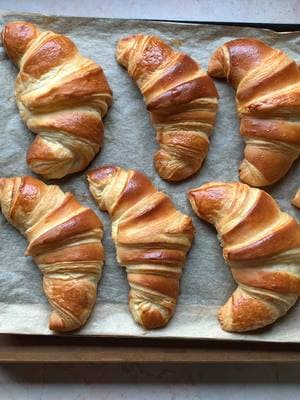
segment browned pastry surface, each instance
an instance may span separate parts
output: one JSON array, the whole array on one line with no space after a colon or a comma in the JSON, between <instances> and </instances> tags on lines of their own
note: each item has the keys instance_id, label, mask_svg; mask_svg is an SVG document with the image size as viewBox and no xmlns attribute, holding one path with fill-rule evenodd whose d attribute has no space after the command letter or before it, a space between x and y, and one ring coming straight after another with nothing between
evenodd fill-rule
<instances>
[{"instance_id":1,"label":"browned pastry surface","mask_svg":"<svg viewBox=\"0 0 300 400\"><path fill-rule=\"evenodd\" d=\"M243 160L240 166L240 177L242 181L253 186L263 186L273 184L282 178L288 172L293 162L300 156L300 71L298 65L282 51L275 49L256 39L243 38L228 42L217 49L210 61L208 71L210 76L218 78L225 78L236 90L236 98L237 110L240 120L240 132L246 143Z\"/></svg>"},{"instance_id":2,"label":"browned pastry surface","mask_svg":"<svg viewBox=\"0 0 300 400\"><path fill-rule=\"evenodd\" d=\"M65 36L49 31L40 31L37 26L28 22L19 21L7 23L2 32L2 42L8 56L20 69L16 82L15 92L17 103L21 116L29 129L38 135L28 150L27 161L32 170L46 178L61 178L69 174L83 170L99 151L103 140L103 125L102 120L112 102L112 93L101 67L91 60L82 56L73 42Z\"/></svg>"},{"instance_id":3,"label":"browned pastry surface","mask_svg":"<svg viewBox=\"0 0 300 400\"><path fill-rule=\"evenodd\" d=\"M219 311L219 319L223 328L228 331L239 332L257 329L272 323L285 314L295 303L300 293L300 225L290 216L280 210L277 204L269 194L259 189L252 188L245 184L235 182L231 183L211 182L189 192L189 199L193 209L198 216L216 227L223 249L224 260L229 264L234 279L238 286L227 302Z\"/></svg>"},{"instance_id":4,"label":"browned pastry surface","mask_svg":"<svg viewBox=\"0 0 300 400\"><path fill-rule=\"evenodd\" d=\"M213 82L194 60L186 54L175 51L158 37L143 35L133 35L119 41L117 47L117 61L128 70L129 74L137 84L142 93L154 127L157 134L157 140L161 149L155 154L155 167L162 178L171 181L180 181L190 176L199 170L207 154L209 145L209 137L215 123L218 100L218 95Z\"/></svg>"},{"instance_id":5,"label":"browned pastry surface","mask_svg":"<svg viewBox=\"0 0 300 400\"><path fill-rule=\"evenodd\" d=\"M101 276L104 257L104 252L101 241L103 234L102 223L92 210L81 205L72 194L63 192L58 186L47 185L33 177L25 176L26 177L6 178L0 179L0 208L6 219L20 231L27 239L29 243L25 255L33 257L43 275L43 285L45 293L53 310L49 320L49 329L56 331L71 331L79 328L84 325L92 310L96 300L97 285Z\"/></svg>"},{"instance_id":6,"label":"browned pastry surface","mask_svg":"<svg viewBox=\"0 0 300 400\"><path fill-rule=\"evenodd\" d=\"M169 197L155 188L147 177L139 172L112 166L106 166L95 170L88 173L88 179L92 193L101 210L109 212L112 222L112 237L116 246L118 262L126 268L128 280L130 286L129 299L129 306L135 320L146 329L156 328L165 326L174 313L179 290L179 282L184 264L194 236L194 229L191 218L176 210Z\"/></svg>"}]
</instances>

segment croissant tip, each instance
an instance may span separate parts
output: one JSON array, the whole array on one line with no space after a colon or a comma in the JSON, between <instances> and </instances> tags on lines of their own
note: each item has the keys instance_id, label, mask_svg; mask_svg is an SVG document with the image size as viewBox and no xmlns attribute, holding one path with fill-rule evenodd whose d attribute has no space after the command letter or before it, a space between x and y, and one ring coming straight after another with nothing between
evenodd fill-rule
<instances>
[{"instance_id":1,"label":"croissant tip","mask_svg":"<svg viewBox=\"0 0 300 400\"><path fill-rule=\"evenodd\" d=\"M300 208L300 190L299 188L292 200L291 203L293 205L296 207ZM1 185L1 181L0 179L0 183Z\"/></svg>"},{"instance_id":2,"label":"croissant tip","mask_svg":"<svg viewBox=\"0 0 300 400\"><path fill-rule=\"evenodd\" d=\"M225 331L229 332L233 332L234 331L232 322L231 313L226 310L226 305L228 304L226 304L220 308L218 312L218 319L222 329Z\"/></svg>"},{"instance_id":3,"label":"croissant tip","mask_svg":"<svg viewBox=\"0 0 300 400\"><path fill-rule=\"evenodd\" d=\"M190 189L187 193L188 197L190 198L194 198L196 195L197 191L201 190L202 188L202 186L199 187Z\"/></svg>"},{"instance_id":4,"label":"croissant tip","mask_svg":"<svg viewBox=\"0 0 300 400\"><path fill-rule=\"evenodd\" d=\"M189 178L197 172L201 168L202 162L197 164L196 166L194 162L184 162L181 160L175 158L171 155L165 150L161 149L156 152L154 159L154 164L157 171L161 178L167 181L178 182Z\"/></svg>"},{"instance_id":5,"label":"croissant tip","mask_svg":"<svg viewBox=\"0 0 300 400\"><path fill-rule=\"evenodd\" d=\"M141 36L144 36L141 34L132 34L134 35L129 35L119 39L117 43L117 47L119 48L121 46L126 45L130 42L135 40Z\"/></svg>"},{"instance_id":6,"label":"croissant tip","mask_svg":"<svg viewBox=\"0 0 300 400\"><path fill-rule=\"evenodd\" d=\"M53 311L50 316L49 321L49 329L53 331L61 332L65 332L77 330L80 326L76 324L77 325L67 325L65 320L55 311Z\"/></svg>"},{"instance_id":7,"label":"croissant tip","mask_svg":"<svg viewBox=\"0 0 300 400\"><path fill-rule=\"evenodd\" d=\"M133 317L135 321L145 329L149 330L152 329L156 329L164 327L168 322L172 316L175 308L169 309L163 308L155 304L150 301L143 301L130 294L129 297L129 307Z\"/></svg>"},{"instance_id":8,"label":"croissant tip","mask_svg":"<svg viewBox=\"0 0 300 400\"><path fill-rule=\"evenodd\" d=\"M59 315L57 312L53 311L50 316L49 321L49 329L53 331L64 331L65 329L65 324L63 320Z\"/></svg>"},{"instance_id":9,"label":"croissant tip","mask_svg":"<svg viewBox=\"0 0 300 400\"><path fill-rule=\"evenodd\" d=\"M104 180L111 175L115 174L114 173L118 168L117 166L111 165L107 165L88 171L87 175L87 179L90 181L102 181Z\"/></svg>"},{"instance_id":10,"label":"croissant tip","mask_svg":"<svg viewBox=\"0 0 300 400\"><path fill-rule=\"evenodd\" d=\"M242 182L251 186L258 187L262 187L267 186L273 183L268 181L255 166L251 164L248 160L244 159L241 163L239 169L239 175L240 179Z\"/></svg>"},{"instance_id":11,"label":"croissant tip","mask_svg":"<svg viewBox=\"0 0 300 400\"><path fill-rule=\"evenodd\" d=\"M164 327L168 322L170 318L165 318L160 311L156 310L152 311L144 311L140 312L138 319L134 319L145 329L149 330L154 329L158 329Z\"/></svg>"},{"instance_id":12,"label":"croissant tip","mask_svg":"<svg viewBox=\"0 0 300 400\"><path fill-rule=\"evenodd\" d=\"M11 60L14 64L18 65L20 60L23 55L28 44L37 34L39 31L36 25L30 22L26 21L12 21L7 23L4 27L2 31L1 36L2 43L5 49L7 54Z\"/></svg>"},{"instance_id":13,"label":"croissant tip","mask_svg":"<svg viewBox=\"0 0 300 400\"><path fill-rule=\"evenodd\" d=\"M192 189L188 191L187 194L188 199L191 205L193 210L197 213L197 208L195 202L196 204L196 190L198 189Z\"/></svg>"},{"instance_id":14,"label":"croissant tip","mask_svg":"<svg viewBox=\"0 0 300 400\"><path fill-rule=\"evenodd\" d=\"M211 58L209 63L207 72L209 76L216 78L225 78L226 76L224 69L224 66L222 61L224 57L222 47L217 49Z\"/></svg>"},{"instance_id":15,"label":"croissant tip","mask_svg":"<svg viewBox=\"0 0 300 400\"><path fill-rule=\"evenodd\" d=\"M0 178L0 196L1 194L1 190L4 189L5 185L6 178Z\"/></svg>"},{"instance_id":16,"label":"croissant tip","mask_svg":"<svg viewBox=\"0 0 300 400\"><path fill-rule=\"evenodd\" d=\"M128 59L129 53L128 55L128 50L130 50L137 38L142 35L137 34L136 35L132 35L119 39L117 43L116 50L116 56L118 63L122 65L126 68L128 67Z\"/></svg>"},{"instance_id":17,"label":"croissant tip","mask_svg":"<svg viewBox=\"0 0 300 400\"><path fill-rule=\"evenodd\" d=\"M254 329L251 325L240 324L238 320L234 322L233 315L232 305L230 301L229 301L219 309L218 314L218 319L222 329L227 332L234 333L241 333L253 330Z\"/></svg>"}]
</instances>

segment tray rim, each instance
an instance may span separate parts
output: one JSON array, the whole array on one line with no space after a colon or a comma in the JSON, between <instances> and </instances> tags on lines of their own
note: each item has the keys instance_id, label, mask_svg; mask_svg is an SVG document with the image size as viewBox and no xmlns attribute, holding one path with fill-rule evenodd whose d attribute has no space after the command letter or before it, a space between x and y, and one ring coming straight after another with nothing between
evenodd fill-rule
<instances>
[{"instance_id":1,"label":"tray rim","mask_svg":"<svg viewBox=\"0 0 300 400\"><path fill-rule=\"evenodd\" d=\"M156 22L184 24L199 25L222 25L226 26L249 27L254 27L262 29L271 30L284 33L300 31L300 24L263 23L250 22L226 21L207 21L203 20L193 21L188 20L160 19L134 18L126 18L118 17L120 18L108 17L100 17L77 16L71 15L51 14L47 14L36 12L29 12L0 9L0 17L13 15L17 14L21 15L22 14L30 16L40 16L48 18L62 18L85 19L96 19L118 21L131 21ZM284 30L289 28L289 31Z\"/></svg>"},{"instance_id":2,"label":"tray rim","mask_svg":"<svg viewBox=\"0 0 300 400\"><path fill-rule=\"evenodd\" d=\"M300 363L300 343L281 343L232 340L198 339L158 338L97 336L41 335L1 333L0 338L0 363L110 363L219 363L226 364L234 362L243 363ZM201 21L152 19L93 17L37 13L16 11L0 9L0 17L17 14L21 15L66 18L142 21L201 25L205 24L230 26L253 27L285 33L300 31L300 24L247 23L243 22Z\"/></svg>"},{"instance_id":3,"label":"tray rim","mask_svg":"<svg viewBox=\"0 0 300 400\"><path fill-rule=\"evenodd\" d=\"M126 364L133 363L137 364L148 363L188 364L195 363L219 363L223 364L236 363L242 364L291 363L300 363L300 344L284 344L254 343L249 343L200 340L193 341L152 339L138 338L134 339L78 337L44 337L33 335L25 337L21 335L0 335L0 362L5 364L12 363L50 363L54 364L71 363L83 364L87 363Z\"/></svg>"}]
</instances>

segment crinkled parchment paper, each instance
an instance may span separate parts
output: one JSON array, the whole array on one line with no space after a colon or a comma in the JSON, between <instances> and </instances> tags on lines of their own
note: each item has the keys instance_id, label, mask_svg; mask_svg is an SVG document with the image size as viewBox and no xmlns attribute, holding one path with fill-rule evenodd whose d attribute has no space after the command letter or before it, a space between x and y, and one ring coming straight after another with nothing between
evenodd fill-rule
<instances>
[{"instance_id":1,"label":"crinkled parchment paper","mask_svg":"<svg viewBox=\"0 0 300 400\"><path fill-rule=\"evenodd\" d=\"M239 127L235 109L234 92L226 83L216 82L220 97L217 124L212 135L209 153L202 169L195 177L179 184L169 184L160 179L153 167L153 156L157 148L154 130L151 125L140 92L124 70L116 63L114 55L117 40L126 35L140 32L157 35L176 48L190 54L205 68L214 50L223 43L234 38L247 36L263 39L270 45L283 49L292 57L299 60L300 39L299 32L279 33L255 28L139 21L81 18L51 17L29 14L1 14L1 26L9 21L22 19L35 22L42 28L68 35L76 43L83 54L93 59L103 67L114 94L113 105L105 119L105 140L103 149L93 162L91 168L109 163L137 169L148 175L156 186L170 195L180 210L193 216L197 231L196 241L189 255L181 282L181 291L177 312L166 328L152 331L145 331L134 323L127 306L128 287L125 271L116 262L115 251L110 235L111 227L107 215L98 210L89 193L84 173L58 181L64 190L73 192L81 202L95 210L105 224L105 239L106 261L98 292L97 304L89 321L79 334L90 335L110 335L240 340L286 342L300 342L300 304L296 305L290 312L271 327L259 332L245 335L222 332L216 317L217 310L229 297L235 286L228 268L223 260L221 249L214 229L194 216L186 198L187 190L210 180L238 180L238 167L242 157L244 145L239 133ZM31 259L24 256L26 240L0 216L0 333L50 334L48 327L49 306L42 290L41 274ZM33 174L26 164L26 150L35 137L21 121L14 98L14 87L17 70L7 58L2 47L0 47L0 84L2 101L0 107L0 176ZM290 200L300 182L300 163L298 162L284 179L269 190L285 211L299 219L300 213L290 205Z\"/></svg>"}]
</instances>

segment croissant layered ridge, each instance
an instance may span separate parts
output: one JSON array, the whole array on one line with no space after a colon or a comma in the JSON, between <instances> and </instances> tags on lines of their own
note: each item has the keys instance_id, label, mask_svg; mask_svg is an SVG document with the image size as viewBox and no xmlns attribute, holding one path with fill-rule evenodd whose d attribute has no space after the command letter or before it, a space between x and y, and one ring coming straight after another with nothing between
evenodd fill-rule
<instances>
[{"instance_id":1,"label":"croissant layered ridge","mask_svg":"<svg viewBox=\"0 0 300 400\"><path fill-rule=\"evenodd\" d=\"M104 129L102 120L112 102L112 93L102 68L93 61L81 55L72 40L65 36L49 31L42 31L34 24L22 21L18 21L5 24L2 33L2 42L8 56L20 70L16 80L15 92L17 104L22 118L29 129L36 134L36 138L29 148L27 154L27 162L33 171L48 179L57 179L85 169L102 147Z\"/></svg>"},{"instance_id":2,"label":"croissant layered ridge","mask_svg":"<svg viewBox=\"0 0 300 400\"><path fill-rule=\"evenodd\" d=\"M285 314L295 303L300 293L300 226L295 219L280 210L273 198L263 190L252 188L242 183L211 182L190 191L188 196L194 211L199 217L215 226L222 246L224 259L230 268L234 279L238 286L227 302L219 311L219 319L222 326L226 331L240 332L252 330L269 325Z\"/></svg>"},{"instance_id":3,"label":"croissant layered ridge","mask_svg":"<svg viewBox=\"0 0 300 400\"><path fill-rule=\"evenodd\" d=\"M104 259L104 251L102 245L103 228L100 220L92 210L80 204L71 193L64 193L57 185L47 185L39 180L28 176L23 177L7 178L0 179L0 208L5 218L21 232L28 239L28 246L25 254L32 257L43 275L43 286L45 294L53 310L49 320L49 329L56 331L73 331L83 326L87 320L95 304L98 283L101 276Z\"/></svg>"},{"instance_id":4,"label":"croissant layered ridge","mask_svg":"<svg viewBox=\"0 0 300 400\"><path fill-rule=\"evenodd\" d=\"M155 188L147 177L138 171L128 170L114 166L104 166L88 173L88 178L90 190L100 209L109 213L112 223L112 238L115 244L117 253L117 261L126 268L128 280L130 286L129 299L129 307L135 321L147 329L158 328L166 325L174 313L179 292L179 282L186 259L187 253L191 246L194 235L194 229L191 218L183 214L176 209L168 196Z\"/></svg>"},{"instance_id":5,"label":"croissant layered ridge","mask_svg":"<svg viewBox=\"0 0 300 400\"><path fill-rule=\"evenodd\" d=\"M278 181L286 175L293 163L300 156L300 70L296 62L289 58L287 54L282 51L271 47L259 40L250 38L243 38L230 41L217 49L210 61L207 74L216 78L225 78L236 90L236 102L238 115L240 119L240 132L245 142L244 158L240 166L240 180L252 186L265 186L270 185Z\"/></svg>"},{"instance_id":6,"label":"croissant layered ridge","mask_svg":"<svg viewBox=\"0 0 300 400\"><path fill-rule=\"evenodd\" d=\"M196 173L201 167L209 149L209 138L215 124L218 101L218 94L212 80L191 57L186 54L174 50L158 37L140 34L121 39L117 45L116 55L118 63L127 69L128 73L137 84L142 94L153 125L156 131L156 137L160 147L155 155L154 164L159 174L163 179L171 181L181 181Z\"/></svg>"}]
</instances>

